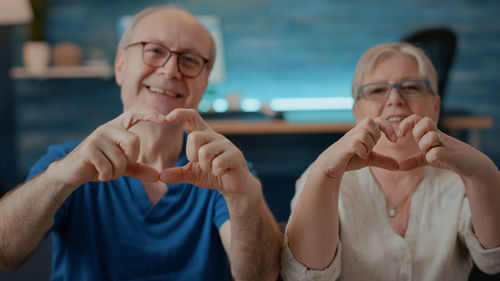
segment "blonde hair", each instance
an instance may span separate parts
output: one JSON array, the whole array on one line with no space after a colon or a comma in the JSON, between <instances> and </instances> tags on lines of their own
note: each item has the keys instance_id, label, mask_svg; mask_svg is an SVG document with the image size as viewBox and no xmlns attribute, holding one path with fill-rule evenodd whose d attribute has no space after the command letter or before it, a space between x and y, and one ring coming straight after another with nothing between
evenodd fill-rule
<instances>
[{"instance_id":1,"label":"blonde hair","mask_svg":"<svg viewBox=\"0 0 500 281\"><path fill-rule=\"evenodd\" d=\"M121 36L118 46L119 49L124 49L129 44L136 26L140 20L149 15L159 11L171 9L175 9L183 11L189 14L189 12L181 8L176 5L170 4L166 4L168 5L153 6L145 9L134 15ZM202 24L198 22L206 31L209 35L210 41L209 59L208 66L208 70L211 71L213 67L215 61L216 55L216 48L215 41L213 37L209 31Z\"/></svg>"},{"instance_id":2,"label":"blonde hair","mask_svg":"<svg viewBox=\"0 0 500 281\"><path fill-rule=\"evenodd\" d=\"M405 42L394 42L396 43L383 44L377 45L369 49L361 56L354 73L352 84L352 96L356 99L357 92L363 81L366 76L372 73L378 61L389 56L397 54L403 54L414 58L417 63L419 75L429 81L432 92L438 95L437 86L437 73L431 61L420 48Z\"/></svg>"}]
</instances>

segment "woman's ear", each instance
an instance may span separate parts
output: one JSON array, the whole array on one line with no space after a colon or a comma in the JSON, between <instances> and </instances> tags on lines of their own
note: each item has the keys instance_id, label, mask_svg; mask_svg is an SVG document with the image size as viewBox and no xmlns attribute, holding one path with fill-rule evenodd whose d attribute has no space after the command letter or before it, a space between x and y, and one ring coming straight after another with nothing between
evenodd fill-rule
<instances>
[{"instance_id":1,"label":"woman's ear","mask_svg":"<svg viewBox=\"0 0 500 281\"><path fill-rule=\"evenodd\" d=\"M355 101L353 105L352 112L353 110L353 114L355 118L356 123L358 120L357 116L359 115L359 110L357 106L357 102Z\"/></svg>"},{"instance_id":2,"label":"woman's ear","mask_svg":"<svg viewBox=\"0 0 500 281\"><path fill-rule=\"evenodd\" d=\"M124 50L120 49L119 49L116 54L115 58L114 67L115 75L115 79L116 83L120 86L122 86L124 73L125 59L126 54L125 54Z\"/></svg>"},{"instance_id":3,"label":"woman's ear","mask_svg":"<svg viewBox=\"0 0 500 281\"><path fill-rule=\"evenodd\" d=\"M436 94L434 107L435 113L435 120L439 120L440 114L440 109L441 99L439 95L437 94Z\"/></svg>"}]
</instances>

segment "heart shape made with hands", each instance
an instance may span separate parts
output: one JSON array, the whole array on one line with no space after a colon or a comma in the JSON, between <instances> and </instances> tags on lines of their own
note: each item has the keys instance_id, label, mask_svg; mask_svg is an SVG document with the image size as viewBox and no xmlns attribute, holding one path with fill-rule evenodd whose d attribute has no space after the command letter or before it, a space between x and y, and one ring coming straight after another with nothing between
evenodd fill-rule
<instances>
[{"instance_id":1,"label":"heart shape made with hands","mask_svg":"<svg viewBox=\"0 0 500 281\"><path fill-rule=\"evenodd\" d=\"M189 132L196 131L213 131L203 119L199 115L195 110L184 108L175 109L165 116L153 110L149 109L133 107L123 113L119 116L107 123L112 127L127 131L140 122L150 122L158 124L162 124L169 123L173 124L178 123L184 123L185 130ZM120 147L127 158L129 162L125 169L124 176L133 177L146 182L158 182L160 179L160 173L155 168L137 161L139 154L139 150L122 137L116 136L116 142Z\"/></svg>"},{"instance_id":2,"label":"heart shape made with hands","mask_svg":"<svg viewBox=\"0 0 500 281\"><path fill-rule=\"evenodd\" d=\"M429 153L434 153L436 148L441 148L445 146L441 134L446 137L447 136L438 130L436 121L428 117L423 118L415 114L413 114L403 120L400 124L397 135L399 139L404 138L411 130L411 133L420 150L420 152L404 160L399 163L399 170L406 171L427 165L435 165L435 163L428 163L428 160ZM435 154L434 156L431 158L435 158ZM434 160L430 161L434 162Z\"/></svg>"},{"instance_id":3,"label":"heart shape made with hands","mask_svg":"<svg viewBox=\"0 0 500 281\"><path fill-rule=\"evenodd\" d=\"M396 143L407 136L410 133L419 147L420 152L399 162L393 158L373 152L374 164L380 167L379 162L390 163L386 161L391 161L389 168L400 171L407 171L430 164L427 160L426 156L433 148L440 147L444 145L439 131L434 121L428 117L422 118L415 114L404 119L399 126L398 131L395 135L393 134L394 130L387 130L387 124L379 124L380 128L390 141ZM394 161L397 161L397 169L393 169Z\"/></svg>"},{"instance_id":4,"label":"heart shape made with hands","mask_svg":"<svg viewBox=\"0 0 500 281\"><path fill-rule=\"evenodd\" d=\"M362 120L339 140L325 151L326 162L330 163L324 172L330 177L336 177L346 171L355 170L370 166L393 171L406 171L430 164L427 160L431 150L435 157L433 148L444 145L440 137L435 122L428 117L421 118L419 115L412 115L402 120L397 129L394 128L392 123L381 117L373 118L366 118ZM412 137L418 146L420 152L400 162L389 155L384 155L372 150L378 142L383 133L390 142L396 143L404 138Z\"/></svg>"},{"instance_id":5,"label":"heart shape made with hands","mask_svg":"<svg viewBox=\"0 0 500 281\"><path fill-rule=\"evenodd\" d=\"M426 153L420 152L401 161L397 161L397 160L387 155L385 155L372 151L369 155L367 160L367 166L373 166L389 170L398 171L408 171L420 167L424 166L429 164L426 158Z\"/></svg>"},{"instance_id":6,"label":"heart shape made with hands","mask_svg":"<svg viewBox=\"0 0 500 281\"><path fill-rule=\"evenodd\" d=\"M136 162L139 152L128 153L129 164L127 165L125 175L147 182L156 182L160 181L167 184L190 183L201 187L218 188L222 186L221 179L216 175L224 173L223 171L215 171L207 172L203 170L198 162L198 150L203 145L214 142L227 139L215 133L194 109L182 108L175 109L165 116L148 109L132 108L127 113L113 121L115 126L127 130L140 122L151 122L159 124L169 123L174 124L184 124L184 128L188 133L192 133L196 132L201 138L201 143L197 143L193 139L188 137L188 141L186 145L186 154L190 162L181 167L171 167L159 172L152 167L142 163ZM126 155L128 150L134 150L123 146L122 148ZM213 157L217 157L222 152L220 151Z\"/></svg>"}]
</instances>

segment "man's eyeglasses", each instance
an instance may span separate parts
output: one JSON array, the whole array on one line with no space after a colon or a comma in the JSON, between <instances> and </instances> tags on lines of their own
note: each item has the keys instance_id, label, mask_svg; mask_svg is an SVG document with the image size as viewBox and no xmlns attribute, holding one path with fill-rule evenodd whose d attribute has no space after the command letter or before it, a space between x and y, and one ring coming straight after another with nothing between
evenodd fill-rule
<instances>
[{"instance_id":1,"label":"man's eyeglasses","mask_svg":"<svg viewBox=\"0 0 500 281\"><path fill-rule=\"evenodd\" d=\"M144 63L152 67L158 68L164 66L172 56L173 53L177 55L177 70L185 76L193 78L199 75L209 60L193 53L187 52L179 52L173 51L161 44L157 43L141 41L127 45L124 49L126 49L138 45L142 45L142 58Z\"/></svg>"},{"instance_id":2,"label":"man's eyeglasses","mask_svg":"<svg viewBox=\"0 0 500 281\"><path fill-rule=\"evenodd\" d=\"M425 96L428 90L434 95L427 80L404 80L397 83L392 84L386 83L371 83L365 84L359 87L357 93L356 100L362 97L366 100L382 100L388 98L389 95L392 88L395 88L400 95L404 98L420 97Z\"/></svg>"}]
</instances>

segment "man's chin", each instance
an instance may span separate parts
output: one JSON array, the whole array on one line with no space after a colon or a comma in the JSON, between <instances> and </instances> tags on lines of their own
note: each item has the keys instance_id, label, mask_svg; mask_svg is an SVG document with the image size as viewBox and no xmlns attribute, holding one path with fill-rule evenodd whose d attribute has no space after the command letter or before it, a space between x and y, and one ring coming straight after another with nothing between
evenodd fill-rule
<instances>
[{"instance_id":1,"label":"man's chin","mask_svg":"<svg viewBox=\"0 0 500 281\"><path fill-rule=\"evenodd\" d=\"M155 104L148 104L144 106L148 108L149 108L159 113L166 116L167 115L175 109L180 107L179 106L175 106L170 103L166 104L161 103L157 103Z\"/></svg>"}]
</instances>

